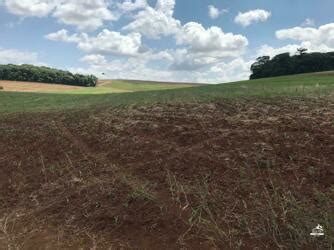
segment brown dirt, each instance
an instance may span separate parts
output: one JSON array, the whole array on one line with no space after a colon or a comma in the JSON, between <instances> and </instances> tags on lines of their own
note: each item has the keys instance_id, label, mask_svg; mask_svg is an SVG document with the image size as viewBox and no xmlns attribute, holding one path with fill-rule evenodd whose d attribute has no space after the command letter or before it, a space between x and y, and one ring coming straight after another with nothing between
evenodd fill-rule
<instances>
[{"instance_id":1,"label":"brown dirt","mask_svg":"<svg viewBox=\"0 0 334 250\"><path fill-rule=\"evenodd\" d=\"M83 88L83 87L65 85L57 84L52 84L42 83L30 82L10 81L6 81L0 80L0 86L4 87L3 88L3 91L16 92L59 92L64 91L75 90Z\"/></svg>"},{"instance_id":2,"label":"brown dirt","mask_svg":"<svg viewBox=\"0 0 334 250\"><path fill-rule=\"evenodd\" d=\"M267 249L324 249L333 244L333 232L334 158L334 101L326 99L272 99L258 100L223 101L209 104L159 105L152 107L111 108L107 110L96 110L84 112L17 114L0 117L0 249L62 249L95 248L100 249L117 248L158 249L212 249L216 248ZM325 226L326 238L312 239L308 233L319 223Z\"/></svg>"}]
</instances>

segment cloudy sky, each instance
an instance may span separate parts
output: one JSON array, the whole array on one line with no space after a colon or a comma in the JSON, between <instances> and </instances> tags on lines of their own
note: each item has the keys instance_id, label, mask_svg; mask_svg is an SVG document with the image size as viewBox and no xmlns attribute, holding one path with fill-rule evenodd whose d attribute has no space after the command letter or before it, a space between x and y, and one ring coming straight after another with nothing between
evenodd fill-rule
<instances>
[{"instance_id":1,"label":"cloudy sky","mask_svg":"<svg viewBox=\"0 0 334 250\"><path fill-rule=\"evenodd\" d=\"M303 46L312 51L334 51L334 0L150 0L0 0L0 64L13 63L27 63L43 65L85 73L95 73L98 77L155 80L219 83L249 78L249 66L259 55L273 55L284 52L294 53L298 47Z\"/></svg>"}]
</instances>

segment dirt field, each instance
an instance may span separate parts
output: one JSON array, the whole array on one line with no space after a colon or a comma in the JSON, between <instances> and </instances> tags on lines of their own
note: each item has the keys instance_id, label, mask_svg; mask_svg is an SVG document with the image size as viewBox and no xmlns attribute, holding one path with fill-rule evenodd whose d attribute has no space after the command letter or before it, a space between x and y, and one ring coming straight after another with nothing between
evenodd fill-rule
<instances>
[{"instance_id":1,"label":"dirt field","mask_svg":"<svg viewBox=\"0 0 334 250\"><path fill-rule=\"evenodd\" d=\"M206 104L173 105L95 110L85 112L13 114L0 118L0 249L90 249L127 248L150 249L256 249L328 249L333 244L334 172L334 101L325 99L265 99L261 100L232 100ZM326 237L312 238L309 234L318 223L325 227Z\"/></svg>"},{"instance_id":2,"label":"dirt field","mask_svg":"<svg viewBox=\"0 0 334 250\"><path fill-rule=\"evenodd\" d=\"M30 82L24 82L8 81L4 81L0 80L0 86L4 87L3 91L25 92L48 92L46 93L53 92L59 92L73 90L77 90L84 89L84 87L71 86L67 85L51 84L40 83Z\"/></svg>"}]
</instances>

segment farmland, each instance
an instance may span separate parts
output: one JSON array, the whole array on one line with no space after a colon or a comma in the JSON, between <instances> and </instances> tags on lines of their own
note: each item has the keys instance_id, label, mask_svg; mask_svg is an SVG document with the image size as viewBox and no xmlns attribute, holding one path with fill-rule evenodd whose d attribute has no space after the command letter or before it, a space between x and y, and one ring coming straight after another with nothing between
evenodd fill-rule
<instances>
[{"instance_id":1,"label":"farmland","mask_svg":"<svg viewBox=\"0 0 334 250\"><path fill-rule=\"evenodd\" d=\"M156 90L153 83L133 82L103 82L99 88L122 88L127 93L82 94L81 89L62 93L24 93L0 91L0 224L0 245L7 249L33 249L38 245L40 249L117 248L162 249L186 248L193 249L227 248L254 249L330 249L334 242L333 214L334 200L334 123L334 76L330 73L271 78L218 85L192 87L186 84L178 89L171 89L174 83ZM326 237L312 238L309 234L318 223L325 227Z\"/></svg>"},{"instance_id":2,"label":"farmland","mask_svg":"<svg viewBox=\"0 0 334 250\"><path fill-rule=\"evenodd\" d=\"M95 88L81 88L75 92L69 91L54 93L34 93L8 92L0 91L0 113L17 112L34 112L56 110L79 109L84 109L90 107L112 107L138 105L152 105L156 103L178 103L201 102L210 102L224 98L238 98L257 97L261 98L280 97L280 96L287 97L325 96L332 95L334 87L332 73L329 72L320 74L299 75L295 76L271 78L249 81L245 81L216 85L210 85L187 88L190 86L170 84L166 86L165 82L157 85L152 83L146 84L140 83L140 84L117 81L112 83L108 82L102 83L102 86ZM126 93L110 93L115 89ZM174 87L182 87L177 89L171 89ZM80 95L80 93L85 93L88 95ZM106 93L106 89L109 89L109 93ZM92 95L95 93L99 93L99 95Z\"/></svg>"},{"instance_id":3,"label":"farmland","mask_svg":"<svg viewBox=\"0 0 334 250\"><path fill-rule=\"evenodd\" d=\"M2 89L7 92L19 92L42 93L67 94L106 94L117 93L132 92L154 90L175 89L189 87L198 86L198 84L187 84L181 83L177 84L169 83L162 83L158 82L144 83L128 80L101 80L97 87L83 87L67 85L30 82L4 81L0 81L0 86L4 88Z\"/></svg>"}]
</instances>

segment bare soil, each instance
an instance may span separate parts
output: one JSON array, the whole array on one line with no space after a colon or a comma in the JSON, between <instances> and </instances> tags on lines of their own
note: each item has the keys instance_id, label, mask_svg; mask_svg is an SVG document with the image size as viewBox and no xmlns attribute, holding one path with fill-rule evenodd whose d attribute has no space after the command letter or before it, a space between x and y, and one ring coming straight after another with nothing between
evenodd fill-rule
<instances>
[{"instance_id":1,"label":"bare soil","mask_svg":"<svg viewBox=\"0 0 334 250\"><path fill-rule=\"evenodd\" d=\"M40 83L34 82L30 82L10 81L6 81L0 80L0 86L4 87L3 88L3 91L16 92L59 92L63 91L76 90L84 88L84 87L55 84Z\"/></svg>"},{"instance_id":2,"label":"bare soil","mask_svg":"<svg viewBox=\"0 0 334 250\"><path fill-rule=\"evenodd\" d=\"M14 114L0 117L0 249L153 249L325 249L333 246L334 176L334 101L326 99L281 99L224 101L206 104L158 105L150 107L136 106L125 108L98 109L85 112ZM318 223L324 225L326 237L312 238L309 234Z\"/></svg>"}]
</instances>

